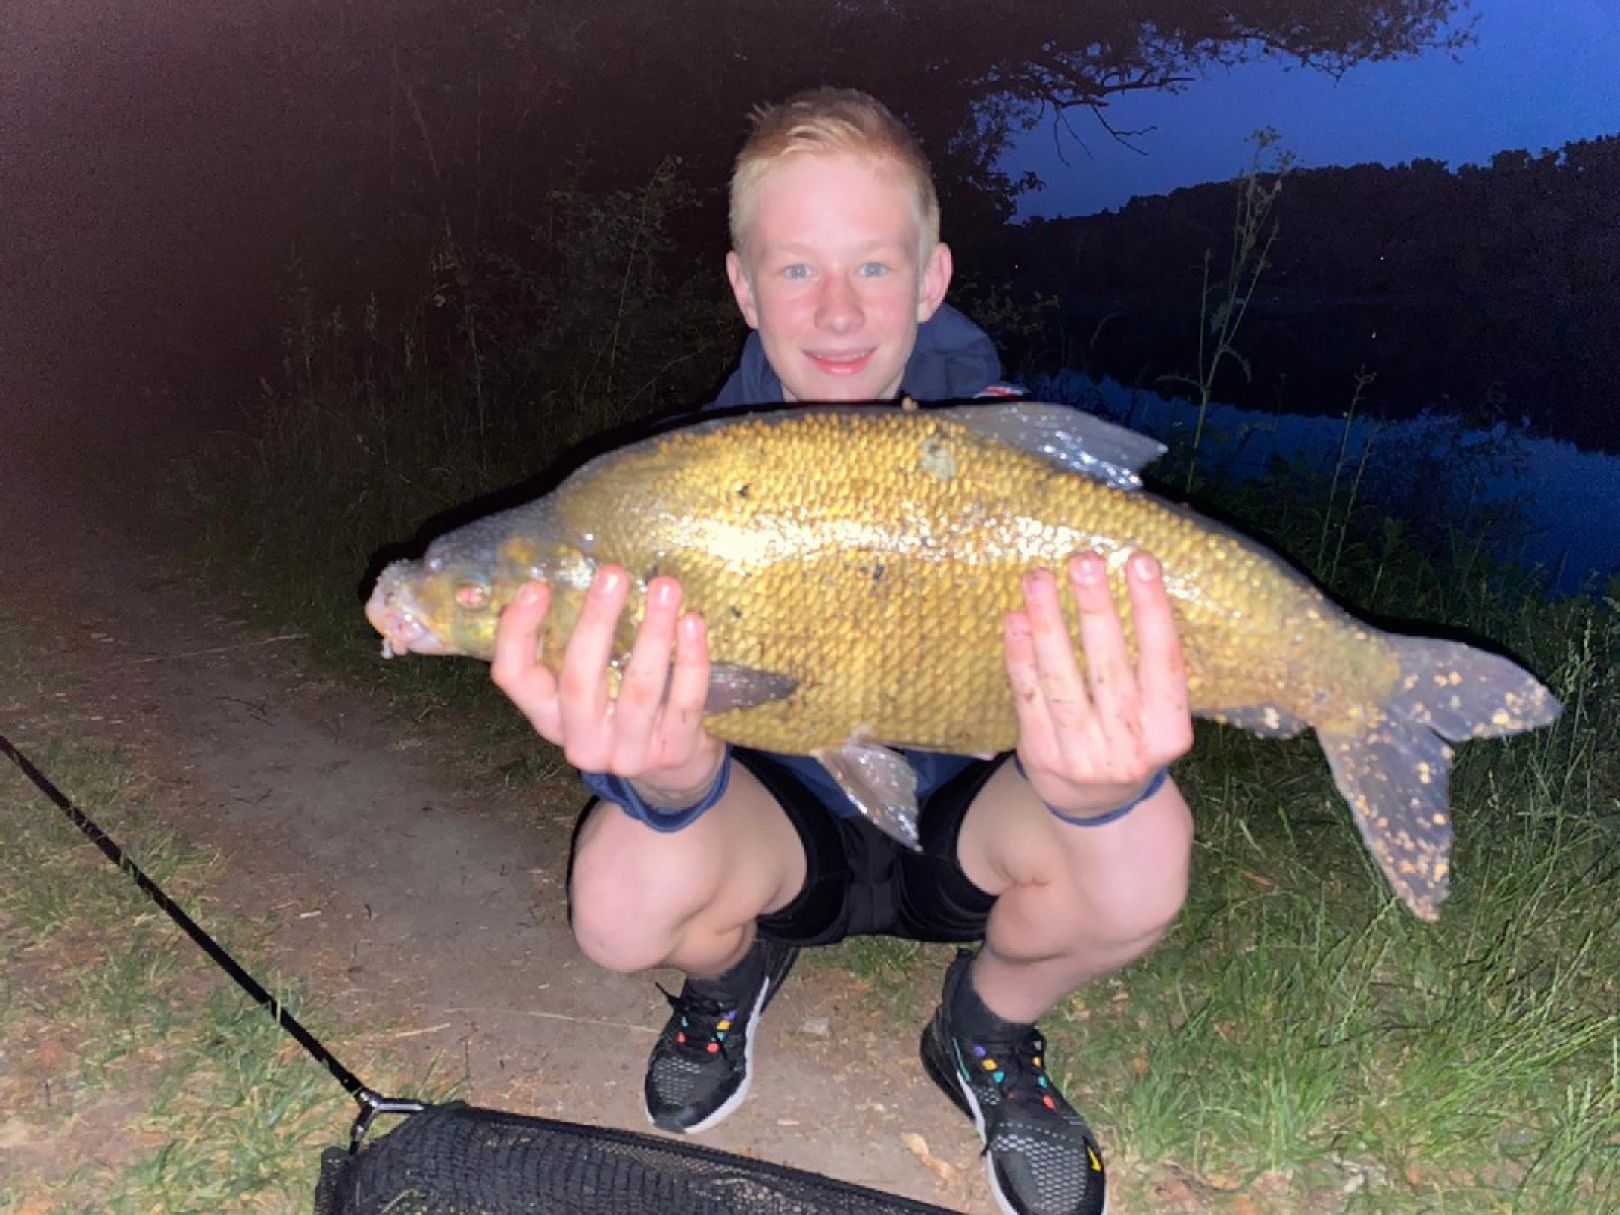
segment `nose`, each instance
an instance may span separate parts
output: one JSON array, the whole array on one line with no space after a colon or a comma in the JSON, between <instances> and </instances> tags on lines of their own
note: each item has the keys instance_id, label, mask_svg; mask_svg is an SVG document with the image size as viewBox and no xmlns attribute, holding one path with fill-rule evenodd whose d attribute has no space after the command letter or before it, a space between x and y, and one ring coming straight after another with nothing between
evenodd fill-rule
<instances>
[{"instance_id":1,"label":"nose","mask_svg":"<svg viewBox=\"0 0 1620 1215\"><path fill-rule=\"evenodd\" d=\"M818 327L828 332L839 333L853 332L859 329L864 319L858 294L853 285L845 275L833 274L826 277L821 283L817 301L816 322Z\"/></svg>"}]
</instances>

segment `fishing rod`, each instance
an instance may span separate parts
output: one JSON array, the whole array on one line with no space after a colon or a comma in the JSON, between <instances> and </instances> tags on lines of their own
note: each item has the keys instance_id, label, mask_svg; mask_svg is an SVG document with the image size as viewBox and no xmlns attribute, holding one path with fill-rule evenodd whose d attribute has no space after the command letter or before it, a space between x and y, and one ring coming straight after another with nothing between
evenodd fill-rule
<instances>
[{"instance_id":1,"label":"fishing rod","mask_svg":"<svg viewBox=\"0 0 1620 1215\"><path fill-rule=\"evenodd\" d=\"M68 796L4 735L0 733L0 749L48 799L54 803L105 856L137 885L165 914L321 1065L329 1072L361 1108L350 1130L349 1152L355 1154L378 1115L420 1113L428 1107L424 1102L381 1095L369 1087L342 1063L276 998L236 961L233 956L176 904L97 823L81 810Z\"/></svg>"}]
</instances>

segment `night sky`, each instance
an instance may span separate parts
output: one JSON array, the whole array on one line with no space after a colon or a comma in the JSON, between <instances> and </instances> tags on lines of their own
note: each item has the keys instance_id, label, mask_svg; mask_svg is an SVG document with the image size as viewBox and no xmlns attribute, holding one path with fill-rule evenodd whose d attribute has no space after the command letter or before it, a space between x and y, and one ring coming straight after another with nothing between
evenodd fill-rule
<instances>
[{"instance_id":1,"label":"night sky","mask_svg":"<svg viewBox=\"0 0 1620 1215\"><path fill-rule=\"evenodd\" d=\"M1035 169L1047 188L1024 199L1020 215L1081 215L1118 207L1133 197L1235 176L1250 160L1249 134L1269 123L1304 167L1436 159L1450 164L1485 163L1498 150L1518 148L1536 152L1574 140L1620 133L1620 3L1615 0L1473 0L1476 41L1458 54L1356 66L1340 80L1270 59L1215 72L1177 94L1131 93L1107 110L1108 121L1117 129L1143 132L1131 138L1136 150L1122 146L1086 110L1070 114L1070 124L1084 146L1045 118L1007 161L1011 167Z\"/></svg>"}]
</instances>

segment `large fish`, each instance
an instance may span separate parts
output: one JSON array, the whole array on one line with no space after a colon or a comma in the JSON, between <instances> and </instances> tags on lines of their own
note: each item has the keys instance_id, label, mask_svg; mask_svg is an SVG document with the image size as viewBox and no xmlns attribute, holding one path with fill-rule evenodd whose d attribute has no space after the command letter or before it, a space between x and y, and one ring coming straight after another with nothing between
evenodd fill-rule
<instances>
[{"instance_id":1,"label":"large fish","mask_svg":"<svg viewBox=\"0 0 1620 1215\"><path fill-rule=\"evenodd\" d=\"M596 567L622 564L642 586L658 573L674 575L708 623L713 669L706 721L714 735L742 746L818 757L866 814L899 840L916 845L916 806L909 768L891 747L983 755L1015 746L1017 724L1002 660L1001 615L1021 605L1020 575L1088 549L1106 554L1117 601L1128 604L1121 567L1133 549L1158 557L1182 637L1193 713L1273 738L1314 729L1364 838L1395 891L1419 917L1433 920L1447 890L1451 829L1448 784L1452 741L1516 733L1555 720L1560 706L1536 680L1505 659L1453 642L1385 633L1355 619L1259 544L1142 490L1136 471L1164 451L1155 441L1063 406L1021 402L924 409L877 406L802 407L709 418L629 444L590 461L544 497L438 537L420 561L395 562L382 572L366 610L389 655L411 651L490 658L496 617L526 579L548 579L554 592L540 656L555 667ZM617 641L627 656L641 604L634 595Z\"/></svg>"}]
</instances>

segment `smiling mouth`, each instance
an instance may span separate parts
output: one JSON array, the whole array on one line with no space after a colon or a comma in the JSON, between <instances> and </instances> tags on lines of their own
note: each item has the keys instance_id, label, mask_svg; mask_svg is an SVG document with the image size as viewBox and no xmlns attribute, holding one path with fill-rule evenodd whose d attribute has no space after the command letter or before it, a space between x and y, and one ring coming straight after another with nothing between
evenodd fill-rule
<instances>
[{"instance_id":1,"label":"smiling mouth","mask_svg":"<svg viewBox=\"0 0 1620 1215\"><path fill-rule=\"evenodd\" d=\"M876 348L868 348L863 350L850 352L810 352L807 357L821 370L832 375L850 375L862 370L870 360Z\"/></svg>"}]
</instances>

